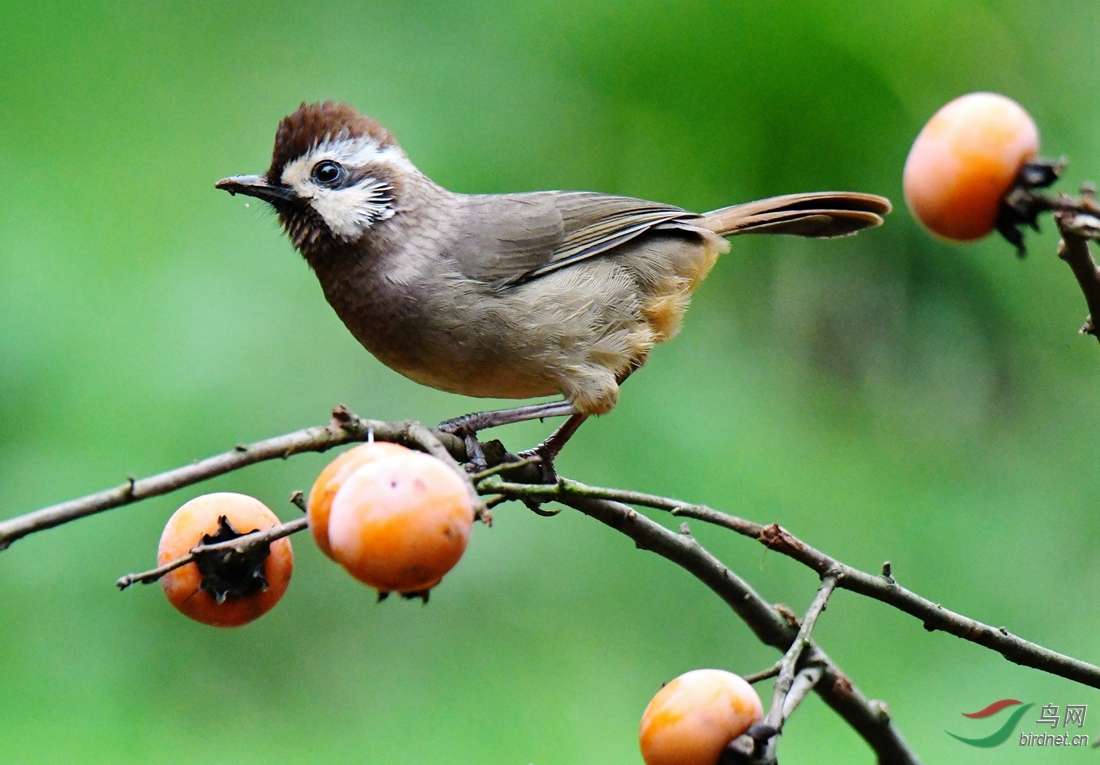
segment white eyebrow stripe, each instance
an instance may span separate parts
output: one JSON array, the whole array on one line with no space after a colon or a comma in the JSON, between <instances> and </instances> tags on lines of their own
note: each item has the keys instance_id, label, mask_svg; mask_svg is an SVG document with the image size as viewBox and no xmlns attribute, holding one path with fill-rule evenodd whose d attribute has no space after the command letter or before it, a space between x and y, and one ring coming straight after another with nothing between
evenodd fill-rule
<instances>
[{"instance_id":1,"label":"white eyebrow stripe","mask_svg":"<svg viewBox=\"0 0 1100 765\"><path fill-rule=\"evenodd\" d=\"M369 136L354 138L327 139L315 146L303 156L286 165L280 180L285 184L296 188L301 184L308 182L312 167L318 162L329 159L350 167L362 167L369 164L381 165L410 171L414 169L402 150L396 146L380 147L376 140Z\"/></svg>"},{"instance_id":2,"label":"white eyebrow stripe","mask_svg":"<svg viewBox=\"0 0 1100 765\"><path fill-rule=\"evenodd\" d=\"M350 138L328 139L317 145L313 151L315 161L322 159L324 154L333 159L339 158L346 164L354 166L362 166L370 163L390 165L410 165L402 150L395 145L381 147L376 140L369 136L363 136L355 139Z\"/></svg>"}]
</instances>

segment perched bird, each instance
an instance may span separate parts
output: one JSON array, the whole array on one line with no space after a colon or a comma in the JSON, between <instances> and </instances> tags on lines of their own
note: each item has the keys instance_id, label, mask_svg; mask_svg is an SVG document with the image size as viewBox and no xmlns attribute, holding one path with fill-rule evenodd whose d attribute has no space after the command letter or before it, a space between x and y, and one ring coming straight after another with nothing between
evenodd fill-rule
<instances>
[{"instance_id":1,"label":"perched bird","mask_svg":"<svg viewBox=\"0 0 1100 765\"><path fill-rule=\"evenodd\" d=\"M880 224L891 206L887 199L870 194L835 192L783 196L696 214L671 205L600 193L555 191L503 194L459 194L444 189L418 170L385 127L342 103L305 104L279 123L271 165L264 175L235 176L218 182L217 188L266 200L273 206L288 237L316 273L328 302L358 341L387 366L424 385L469 396L520 399L561 394L565 400L452 420L452 430L466 431L531 417L572 414L563 437L567 438L586 416L609 412L618 400L620 383L645 362L653 346L676 335L693 291L729 246L724 237L747 233L790 234L811 237L845 236ZM545 455L551 458L564 440L560 434Z\"/></svg>"}]
</instances>

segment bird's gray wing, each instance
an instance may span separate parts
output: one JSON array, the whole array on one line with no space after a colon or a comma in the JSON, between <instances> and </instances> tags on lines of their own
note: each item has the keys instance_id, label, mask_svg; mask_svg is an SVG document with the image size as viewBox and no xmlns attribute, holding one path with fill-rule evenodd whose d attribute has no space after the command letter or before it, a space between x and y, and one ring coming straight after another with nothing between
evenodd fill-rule
<instances>
[{"instance_id":1,"label":"bird's gray wing","mask_svg":"<svg viewBox=\"0 0 1100 765\"><path fill-rule=\"evenodd\" d=\"M501 289L524 282L604 253L654 228L673 221L699 219L696 215L677 207L638 199L587 192L537 192L524 194L470 196L463 218L462 232L451 247L465 276L490 283Z\"/></svg>"}]
</instances>

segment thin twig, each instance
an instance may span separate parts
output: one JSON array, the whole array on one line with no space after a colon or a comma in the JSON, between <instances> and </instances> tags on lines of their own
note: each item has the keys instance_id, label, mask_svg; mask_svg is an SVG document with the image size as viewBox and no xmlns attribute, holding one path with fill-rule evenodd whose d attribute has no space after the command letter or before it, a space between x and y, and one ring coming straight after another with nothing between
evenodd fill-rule
<instances>
[{"instance_id":1,"label":"thin twig","mask_svg":"<svg viewBox=\"0 0 1100 765\"><path fill-rule=\"evenodd\" d=\"M886 603L921 620L928 631L940 630L998 652L1010 661L1069 679L1096 688L1100 688L1100 667L1069 657L1013 635L1004 627L995 628L947 609L900 586L893 579L869 574L849 566L806 544L776 524L765 526L703 506L634 491L623 491L590 486L562 479L555 485L508 484L493 476L480 483L479 489L520 498L566 501L569 497L586 497L606 499L668 511L675 515L692 518L733 530L809 567L821 576L836 574L837 586Z\"/></svg>"},{"instance_id":2,"label":"thin twig","mask_svg":"<svg viewBox=\"0 0 1100 765\"><path fill-rule=\"evenodd\" d=\"M541 463L542 459L538 454L511 462L502 462L490 468L471 474L469 478L475 485L480 481L491 476L526 466Z\"/></svg>"},{"instance_id":3,"label":"thin twig","mask_svg":"<svg viewBox=\"0 0 1100 765\"><path fill-rule=\"evenodd\" d=\"M401 429L406 441L406 445L414 446L438 458L456 470L466 475L457 460L441 439L442 434L434 432L416 421L406 421ZM384 436L388 434L380 434L376 428L373 432L375 440L395 440ZM466 447L462 446L461 453L464 457Z\"/></svg>"},{"instance_id":4,"label":"thin twig","mask_svg":"<svg viewBox=\"0 0 1100 765\"><path fill-rule=\"evenodd\" d=\"M136 583L149 584L158 580L172 571L194 561L201 555L230 550L243 555L258 546L270 543L308 528L308 518L302 517L295 520L217 543L196 545L187 555L145 572L128 574L120 578L117 582L118 589L123 590Z\"/></svg>"},{"instance_id":5,"label":"thin twig","mask_svg":"<svg viewBox=\"0 0 1100 765\"><path fill-rule=\"evenodd\" d=\"M1100 275L1089 251L1088 240L1100 240L1100 208L1095 183L1081 184L1079 197L1072 197L1064 193L1043 192L1063 174L1067 164L1064 158L1056 161L1039 159L1028 162L1020 170L1013 186L1001 201L998 213L996 228L1011 244L1015 245L1021 257L1026 253L1022 231L1025 225L1038 230L1038 221L1041 214L1051 211L1062 238L1058 247L1058 254L1072 269L1090 312L1080 330L1081 334L1090 334L1100 340L1100 331L1094 323L1094 317L1100 317Z\"/></svg>"},{"instance_id":6,"label":"thin twig","mask_svg":"<svg viewBox=\"0 0 1100 765\"><path fill-rule=\"evenodd\" d=\"M800 670L795 677L783 703L782 711L783 719L786 720L801 703L807 694L811 691L822 676L823 670L820 666L809 666ZM872 700L871 704L881 707L884 702Z\"/></svg>"},{"instance_id":7,"label":"thin twig","mask_svg":"<svg viewBox=\"0 0 1100 765\"><path fill-rule=\"evenodd\" d=\"M780 661L768 668L742 677L750 684L755 684L760 682L778 676L780 669Z\"/></svg>"}]
</instances>

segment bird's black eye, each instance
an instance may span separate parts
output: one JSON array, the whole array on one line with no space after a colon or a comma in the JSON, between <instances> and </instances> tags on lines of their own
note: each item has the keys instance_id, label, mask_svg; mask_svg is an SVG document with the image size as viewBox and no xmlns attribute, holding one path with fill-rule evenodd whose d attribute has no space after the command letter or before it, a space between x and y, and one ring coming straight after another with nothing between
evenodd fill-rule
<instances>
[{"instance_id":1,"label":"bird's black eye","mask_svg":"<svg viewBox=\"0 0 1100 765\"><path fill-rule=\"evenodd\" d=\"M314 165L311 174L312 178L319 183L330 187L338 185L346 176L346 170L339 164L331 160L324 160Z\"/></svg>"}]
</instances>

